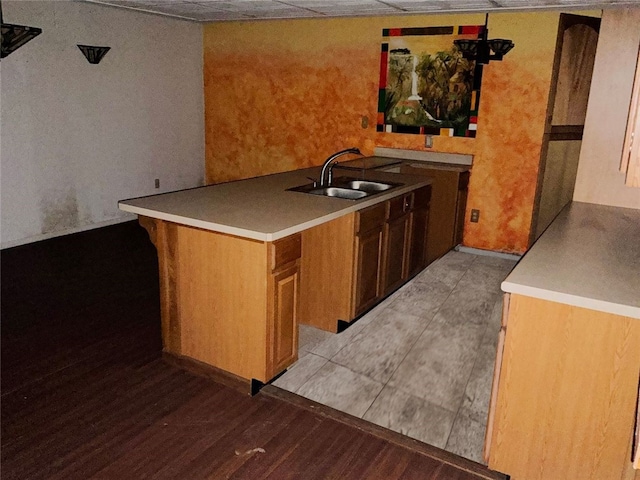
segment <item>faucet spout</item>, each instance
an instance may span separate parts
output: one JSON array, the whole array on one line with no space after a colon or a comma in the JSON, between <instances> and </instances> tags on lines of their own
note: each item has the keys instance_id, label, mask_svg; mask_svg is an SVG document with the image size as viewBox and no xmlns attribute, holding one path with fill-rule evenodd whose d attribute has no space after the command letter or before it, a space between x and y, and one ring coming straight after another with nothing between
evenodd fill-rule
<instances>
[{"instance_id":1,"label":"faucet spout","mask_svg":"<svg viewBox=\"0 0 640 480\"><path fill-rule=\"evenodd\" d=\"M338 158L343 155L350 154L362 155L359 149L354 147L339 151L333 154L327 158L323 164L320 176L320 186L330 186L332 181L332 169L336 162L334 161Z\"/></svg>"}]
</instances>

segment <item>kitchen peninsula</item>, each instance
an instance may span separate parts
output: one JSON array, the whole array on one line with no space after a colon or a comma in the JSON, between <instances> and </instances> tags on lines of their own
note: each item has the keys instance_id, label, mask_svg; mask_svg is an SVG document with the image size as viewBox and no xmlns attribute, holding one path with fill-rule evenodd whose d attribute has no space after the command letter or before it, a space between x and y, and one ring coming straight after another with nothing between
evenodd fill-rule
<instances>
[{"instance_id":1,"label":"kitchen peninsula","mask_svg":"<svg viewBox=\"0 0 640 480\"><path fill-rule=\"evenodd\" d=\"M336 319L347 323L361 312L355 304L373 289L374 297L365 297L367 309L384 296L383 278L399 276L395 288L426 265L425 240L431 181L426 177L374 171L366 171L366 179L400 184L391 188L355 201L287 190L309 183L309 178L318 178L320 168L311 168L222 184L121 201L119 207L138 216L158 251L163 345L164 352L188 362L218 369L251 384L252 390L271 380L297 359L298 320L301 297L321 297L330 278L316 272L305 259L322 252L304 246L305 232L318 232L317 227L336 225L331 238L322 241L325 254L353 255L349 279L335 279L346 286L350 306L347 318L334 319L332 325L320 327L336 331ZM379 215L383 224L377 237L370 236L363 245L359 232ZM396 213L402 220L401 235L395 235ZM362 179L364 171L349 175ZM373 250L375 258L366 257ZM365 258L373 264L363 264ZM325 296L325 303L333 301Z\"/></svg>"}]
</instances>

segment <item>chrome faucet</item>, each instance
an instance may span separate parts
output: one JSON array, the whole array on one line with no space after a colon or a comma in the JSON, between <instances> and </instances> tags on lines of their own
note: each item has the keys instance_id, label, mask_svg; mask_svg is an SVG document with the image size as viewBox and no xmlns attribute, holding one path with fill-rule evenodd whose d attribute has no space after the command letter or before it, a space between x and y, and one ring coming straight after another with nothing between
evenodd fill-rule
<instances>
[{"instance_id":1,"label":"chrome faucet","mask_svg":"<svg viewBox=\"0 0 640 480\"><path fill-rule=\"evenodd\" d=\"M337 158L343 155L348 154L352 154L363 155L358 148L349 148L335 153L328 157L323 164L320 176L320 187L330 186L332 182L332 170L335 163L333 163ZM325 181L325 176L327 177Z\"/></svg>"}]
</instances>

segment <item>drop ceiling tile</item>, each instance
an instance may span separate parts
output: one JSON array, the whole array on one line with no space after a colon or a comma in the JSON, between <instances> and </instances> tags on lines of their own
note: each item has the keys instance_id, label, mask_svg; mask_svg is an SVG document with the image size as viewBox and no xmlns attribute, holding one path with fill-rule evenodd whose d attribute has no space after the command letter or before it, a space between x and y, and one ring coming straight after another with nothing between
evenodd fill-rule
<instances>
[{"instance_id":1,"label":"drop ceiling tile","mask_svg":"<svg viewBox=\"0 0 640 480\"><path fill-rule=\"evenodd\" d=\"M608 6L623 6L640 5L640 0L75 0L93 3L99 3L190 19L197 21L212 21L285 18L334 17L363 16L369 15L443 12L519 10L563 8L600 8Z\"/></svg>"},{"instance_id":2,"label":"drop ceiling tile","mask_svg":"<svg viewBox=\"0 0 640 480\"><path fill-rule=\"evenodd\" d=\"M232 12L264 12L280 10L299 10L297 7L288 5L281 3L268 0L269 1L237 1L233 2L229 1L206 2L199 0L198 4L214 6L217 9Z\"/></svg>"},{"instance_id":3,"label":"drop ceiling tile","mask_svg":"<svg viewBox=\"0 0 640 480\"><path fill-rule=\"evenodd\" d=\"M313 7L313 10L322 12L328 15L334 15L334 16L342 14L361 15L368 11L373 12L399 12L400 10L388 4L379 2L361 2L342 3L338 3L328 6L317 6Z\"/></svg>"},{"instance_id":4,"label":"drop ceiling tile","mask_svg":"<svg viewBox=\"0 0 640 480\"><path fill-rule=\"evenodd\" d=\"M113 6L118 7L146 7L146 5L141 5L138 0L106 0L99 2L94 2L96 3Z\"/></svg>"},{"instance_id":5,"label":"drop ceiling tile","mask_svg":"<svg viewBox=\"0 0 640 480\"><path fill-rule=\"evenodd\" d=\"M553 2L546 0L494 0L498 7L504 7L510 8L514 7L516 8L531 7L535 7L546 6L554 3L557 4L557 1Z\"/></svg>"},{"instance_id":6,"label":"drop ceiling tile","mask_svg":"<svg viewBox=\"0 0 640 480\"><path fill-rule=\"evenodd\" d=\"M292 5L304 8L325 7L329 7L334 6L341 3L347 4L351 2L340 2L328 0L287 0L286 3ZM366 3L371 3L370 1Z\"/></svg>"},{"instance_id":7,"label":"drop ceiling tile","mask_svg":"<svg viewBox=\"0 0 640 480\"><path fill-rule=\"evenodd\" d=\"M409 11L413 12L418 11L434 11L446 9L450 8L449 2L436 1L422 0L413 1L409 0L392 0L387 3L401 11Z\"/></svg>"},{"instance_id":8,"label":"drop ceiling tile","mask_svg":"<svg viewBox=\"0 0 640 480\"><path fill-rule=\"evenodd\" d=\"M203 5L191 3L187 3L185 4L174 5L172 4L167 4L159 5L159 7L165 9L169 9L179 11L183 13L195 13L210 10L210 7Z\"/></svg>"},{"instance_id":9,"label":"drop ceiling tile","mask_svg":"<svg viewBox=\"0 0 640 480\"><path fill-rule=\"evenodd\" d=\"M138 3L148 5L165 5L169 4L176 5L182 5L190 2L186 1L174 0L136 0L137 2Z\"/></svg>"}]
</instances>

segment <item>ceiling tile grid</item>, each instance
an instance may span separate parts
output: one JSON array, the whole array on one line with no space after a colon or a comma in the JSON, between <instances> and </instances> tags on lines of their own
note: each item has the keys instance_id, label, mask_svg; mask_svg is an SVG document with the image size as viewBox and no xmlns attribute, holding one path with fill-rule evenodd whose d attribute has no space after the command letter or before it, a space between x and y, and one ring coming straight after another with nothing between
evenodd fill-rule
<instances>
[{"instance_id":1,"label":"ceiling tile grid","mask_svg":"<svg viewBox=\"0 0 640 480\"><path fill-rule=\"evenodd\" d=\"M450 13L551 9L566 7L595 9L615 7L636 6L640 7L640 0L74 0L137 10L200 22L288 18L310 18L413 14L426 13Z\"/></svg>"}]
</instances>

